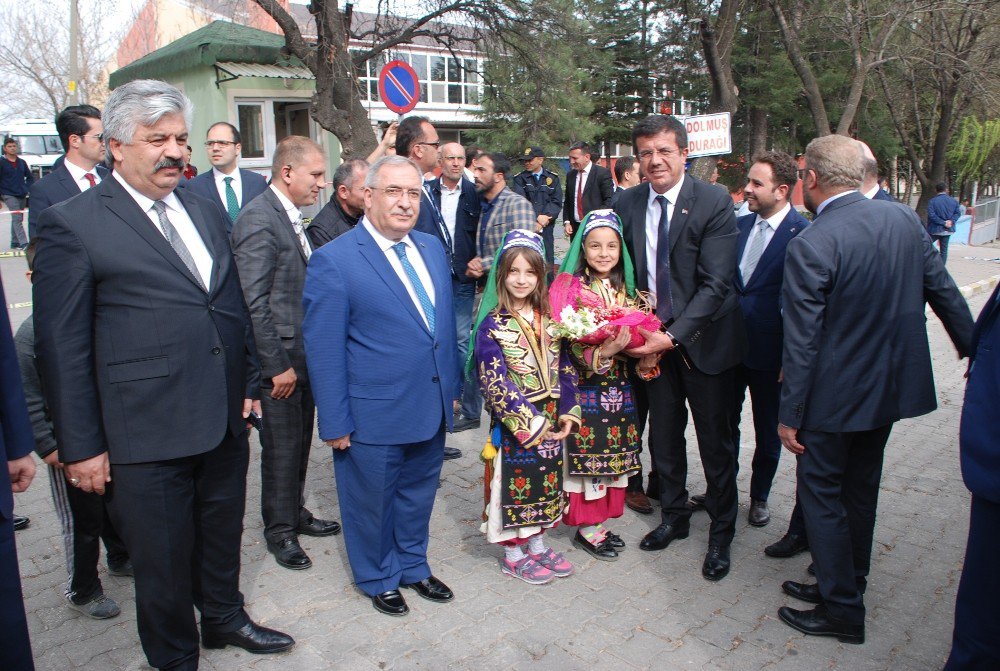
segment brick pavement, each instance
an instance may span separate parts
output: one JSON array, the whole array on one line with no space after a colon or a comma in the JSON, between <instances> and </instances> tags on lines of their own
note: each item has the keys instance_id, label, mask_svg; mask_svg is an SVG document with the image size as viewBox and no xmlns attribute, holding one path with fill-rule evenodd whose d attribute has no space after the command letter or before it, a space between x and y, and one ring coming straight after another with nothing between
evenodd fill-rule
<instances>
[{"instance_id":1,"label":"brick pavement","mask_svg":"<svg viewBox=\"0 0 1000 671\"><path fill-rule=\"evenodd\" d=\"M949 650L954 602L965 543L969 497L959 478L957 431L965 371L935 317L928 319L940 407L934 414L898 423L887 448L868 601L867 643L859 647L803 636L777 621L776 609L793 602L779 591L784 579L806 580L807 556L780 561L763 556L763 547L783 535L794 489L793 460L785 453L773 489L771 526L758 530L746 524L751 445L741 449L740 516L730 577L712 584L699 575L709 526L705 512L694 515L691 537L655 554L638 551L638 540L657 523L658 515L640 516L629 511L612 526L630 545L617 563L598 562L571 546L565 528L551 533L552 544L577 564L577 575L537 588L500 575L497 550L487 545L478 531L483 471L477 457L486 429L457 434L448 443L464 449L464 457L446 464L431 527L430 556L435 573L455 589L455 603L440 605L410 597L411 614L399 619L379 615L351 584L342 537L301 539L315 566L298 573L279 568L264 548L259 510L259 447L254 439L243 547L242 584L253 619L291 633L299 642L288 654L260 658L234 648L202 652L202 668L211 670L276 669L416 669L446 666L459 669L585 669L597 665L625 669L939 669ZM65 572L57 520L50 500L47 471L43 467L28 493L17 496L18 511L32 518L31 528L16 534L29 623L38 669L147 669L136 635L131 580L102 575L106 592L120 603L123 615L108 621L91 621L67 609L62 596ZM339 518L329 452L316 440L310 468L308 505L320 516ZM994 250L954 247L948 266L962 285L1000 273ZM17 258L0 260L9 302L31 300ZM692 450L690 488L700 492L704 485L696 450ZM981 292L969 298L976 315L987 295ZM10 310L15 326L27 311ZM748 410L744 417L744 436L751 435Z\"/></svg>"}]
</instances>

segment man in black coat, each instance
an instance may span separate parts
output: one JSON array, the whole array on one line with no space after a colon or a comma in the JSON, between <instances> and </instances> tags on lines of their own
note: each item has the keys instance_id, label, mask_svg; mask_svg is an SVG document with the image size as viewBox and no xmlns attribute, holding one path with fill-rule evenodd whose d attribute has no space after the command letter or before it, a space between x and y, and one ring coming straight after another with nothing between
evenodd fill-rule
<instances>
[{"instance_id":1,"label":"man in black coat","mask_svg":"<svg viewBox=\"0 0 1000 671\"><path fill-rule=\"evenodd\" d=\"M368 171L368 163L362 159L349 159L341 164L334 172L332 183L334 193L325 206L319 211L306 228L306 232L314 249L318 248L354 228L362 216L364 208L364 184Z\"/></svg>"},{"instance_id":2,"label":"man in black coat","mask_svg":"<svg viewBox=\"0 0 1000 671\"><path fill-rule=\"evenodd\" d=\"M567 180L564 203L562 211L566 235L573 236L586 214L593 210L609 208L614 191L614 183L609 170L593 162L591 146L584 142L577 142L569 148L569 160L571 169L567 176Z\"/></svg>"},{"instance_id":3,"label":"man in black coat","mask_svg":"<svg viewBox=\"0 0 1000 671\"><path fill-rule=\"evenodd\" d=\"M123 538L133 562L139 635L151 667L196 670L199 656L199 638L193 607L201 610L201 643L208 648L235 645L254 652L276 652L291 647L292 638L253 623L245 611L239 585L241 543L249 454L247 423L251 411L260 412L259 373L252 330L220 210L210 201L178 187L193 106L179 90L163 82L137 79L111 92L104 113L104 136L116 165L114 173L97 187L45 211L39 222L33 289L36 349L59 448L70 485L106 494L113 522Z\"/></svg>"},{"instance_id":4,"label":"man in black coat","mask_svg":"<svg viewBox=\"0 0 1000 671\"><path fill-rule=\"evenodd\" d=\"M650 438L649 444L658 477L663 522L642 540L641 550L660 550L689 534L691 511L687 504L686 403L690 404L708 487L705 505L712 519L707 554L701 571L707 580L720 580L728 574L737 509L734 444L729 420L734 403L735 368L746 354L747 343L739 301L732 284L736 263L736 221L728 193L684 173L688 139L684 125L672 116L654 115L640 121L633 130L633 144L647 182L623 192L615 209L624 223L624 239L634 262L638 289L651 292L663 332L648 334L646 344L630 354L643 355L661 353L659 376L648 384Z\"/></svg>"},{"instance_id":5,"label":"man in black coat","mask_svg":"<svg viewBox=\"0 0 1000 671\"><path fill-rule=\"evenodd\" d=\"M551 282L554 262L554 234L555 224L562 207L563 196L558 175L544 167L545 154L541 147L527 147L520 158L520 160L525 169L513 178L512 190L530 201L536 213L536 222L535 231L543 236L546 264Z\"/></svg>"},{"instance_id":6,"label":"man in black coat","mask_svg":"<svg viewBox=\"0 0 1000 671\"><path fill-rule=\"evenodd\" d=\"M56 119L56 128L65 152L63 159L53 171L40 180L33 183L30 189L30 204L28 227L29 240L37 236L36 225L40 216L48 207L73 197L95 186L107 177L108 171L101 164L105 156L105 149L101 134L103 129L100 110L90 105L78 105L65 108Z\"/></svg>"},{"instance_id":7,"label":"man in black coat","mask_svg":"<svg viewBox=\"0 0 1000 671\"><path fill-rule=\"evenodd\" d=\"M894 421L934 411L936 403L924 309L926 300L940 319L961 356L969 355L973 325L970 311L913 211L900 204L866 199L858 190L864 174L861 150L853 139L833 134L811 141L805 153L804 201L816 217L808 227L787 244L782 298L784 339L779 435L785 448L797 455L797 488L818 584L783 583L787 594L818 606L811 610L779 609L780 619L805 634L833 636L846 643L864 642L864 603L884 450Z\"/></svg>"}]
</instances>

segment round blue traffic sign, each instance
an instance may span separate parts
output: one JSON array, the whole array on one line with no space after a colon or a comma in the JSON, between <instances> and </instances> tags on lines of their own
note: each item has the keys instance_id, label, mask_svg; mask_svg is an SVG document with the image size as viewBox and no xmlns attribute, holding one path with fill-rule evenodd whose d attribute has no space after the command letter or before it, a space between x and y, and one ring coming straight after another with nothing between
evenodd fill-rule
<instances>
[{"instance_id":1,"label":"round blue traffic sign","mask_svg":"<svg viewBox=\"0 0 1000 671\"><path fill-rule=\"evenodd\" d=\"M400 60L395 60L388 63L381 69L378 81L380 95L382 100L389 109L399 114L403 114L413 109L419 101L420 95L420 84L416 72L408 63Z\"/></svg>"}]
</instances>

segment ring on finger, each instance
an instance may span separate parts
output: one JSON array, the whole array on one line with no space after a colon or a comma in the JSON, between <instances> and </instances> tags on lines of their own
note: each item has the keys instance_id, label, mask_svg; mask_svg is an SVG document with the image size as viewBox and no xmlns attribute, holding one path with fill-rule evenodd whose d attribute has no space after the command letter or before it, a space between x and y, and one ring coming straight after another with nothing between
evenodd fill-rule
<instances>
[{"instance_id":1,"label":"ring on finger","mask_svg":"<svg viewBox=\"0 0 1000 671\"><path fill-rule=\"evenodd\" d=\"M73 477L75 478L70 478L69 482L73 485L75 486L79 486L80 482L80 480L81 479Z\"/></svg>"}]
</instances>

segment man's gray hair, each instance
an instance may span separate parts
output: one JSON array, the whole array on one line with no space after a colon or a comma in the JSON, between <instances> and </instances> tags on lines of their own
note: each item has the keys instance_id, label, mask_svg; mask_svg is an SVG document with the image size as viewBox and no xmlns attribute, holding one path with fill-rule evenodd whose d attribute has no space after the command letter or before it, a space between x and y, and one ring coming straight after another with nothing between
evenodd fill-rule
<instances>
[{"instance_id":1,"label":"man's gray hair","mask_svg":"<svg viewBox=\"0 0 1000 671\"><path fill-rule=\"evenodd\" d=\"M373 188L377 186L380 173L385 167L404 166L408 166L415 170L422 182L423 177L422 172L415 162L410 159L403 156L394 155L384 156L376 161L370 168L365 181L365 187L369 188Z\"/></svg>"},{"instance_id":2,"label":"man's gray hair","mask_svg":"<svg viewBox=\"0 0 1000 671\"><path fill-rule=\"evenodd\" d=\"M332 180L335 193L341 185L350 189L356 181L359 172L368 168L368 163L363 159L350 159L343 162L335 171Z\"/></svg>"},{"instance_id":3,"label":"man's gray hair","mask_svg":"<svg viewBox=\"0 0 1000 671\"><path fill-rule=\"evenodd\" d=\"M168 114L183 114L186 126L191 129L193 114L193 104L178 88L159 80L134 80L115 89L108 98L103 113L103 136L110 155L109 141L113 139L127 145L132 144L138 126L153 126L163 117Z\"/></svg>"},{"instance_id":4,"label":"man's gray hair","mask_svg":"<svg viewBox=\"0 0 1000 671\"><path fill-rule=\"evenodd\" d=\"M851 189L859 188L864 178L865 172L862 150L856 141L848 137L840 135L827 135L813 140L808 144L805 154L806 169L815 171L819 184L823 187L845 187Z\"/></svg>"}]
</instances>

